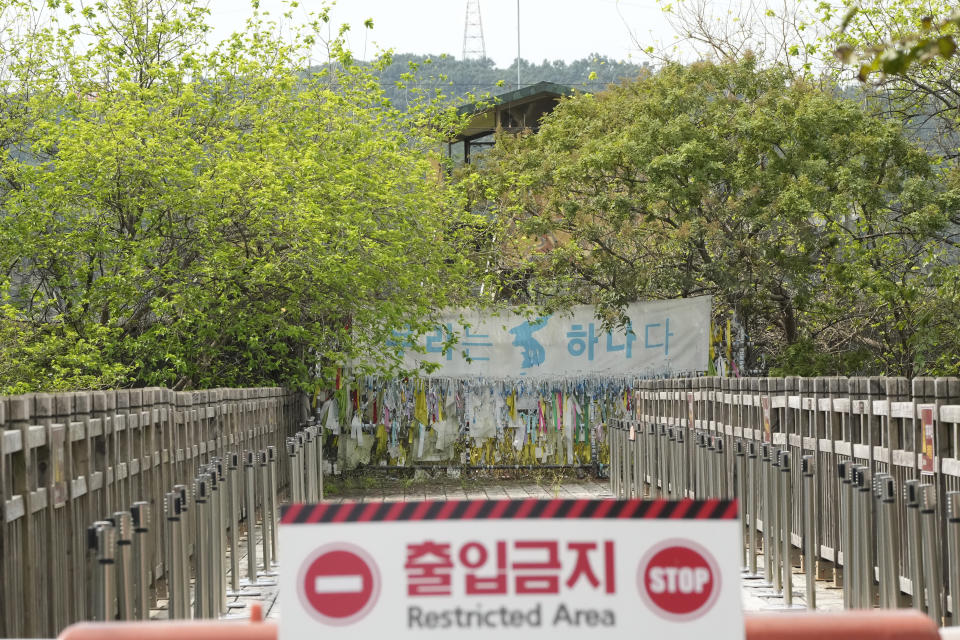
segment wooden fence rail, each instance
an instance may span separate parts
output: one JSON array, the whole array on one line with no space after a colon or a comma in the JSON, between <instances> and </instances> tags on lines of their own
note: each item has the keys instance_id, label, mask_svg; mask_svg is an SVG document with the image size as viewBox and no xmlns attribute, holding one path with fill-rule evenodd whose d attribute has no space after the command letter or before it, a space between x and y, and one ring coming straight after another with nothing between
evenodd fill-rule
<instances>
[{"instance_id":1,"label":"wooden fence rail","mask_svg":"<svg viewBox=\"0 0 960 640\"><path fill-rule=\"evenodd\" d=\"M867 478L889 473L896 482L895 528L901 594L914 595L914 566L922 555L908 534L904 484L912 479L933 487L937 500L937 556L946 564L950 556L947 541L947 493L960 491L960 378L825 377L821 378L724 378L708 377L638 381L635 391L634 413L611 423L612 479L615 493L705 497L705 493L741 498L741 511L751 500L764 502L760 477L739 489L737 452L753 443L756 451L765 443L776 450L789 452L791 482L789 534L795 552L805 543L805 514L801 462L804 456L813 456L815 475L812 494L814 533L819 566L803 568L840 585L847 565L841 532L846 523L842 500L843 482L838 476L838 464L847 460L867 468ZM878 551L872 526L876 526L876 514L870 514L860 532L869 562L876 563ZM941 593L928 596L938 599L945 619L951 602L944 578ZM746 524L763 530L762 510ZM700 462L707 454L703 443L712 438L708 465ZM799 565L799 554L787 561Z\"/></svg>"},{"instance_id":2,"label":"wooden fence rail","mask_svg":"<svg viewBox=\"0 0 960 640\"><path fill-rule=\"evenodd\" d=\"M296 426L305 416L306 406L299 395L281 388L217 389L178 393L162 387L126 390L25 395L0 398L0 637L53 637L70 623L89 618L86 528L141 499L150 503L155 522L163 513L163 496L175 483L189 484L198 466L229 451L260 450L271 444L283 451L285 438L296 431ZM149 534L155 594L162 588L163 527L151 526ZM279 480L287 478L287 456L279 456Z\"/></svg>"}]
</instances>

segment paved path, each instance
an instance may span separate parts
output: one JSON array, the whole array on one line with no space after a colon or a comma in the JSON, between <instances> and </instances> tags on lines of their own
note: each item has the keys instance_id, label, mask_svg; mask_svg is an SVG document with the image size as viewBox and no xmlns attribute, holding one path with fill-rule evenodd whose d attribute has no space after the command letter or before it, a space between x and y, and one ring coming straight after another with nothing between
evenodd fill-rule
<instances>
[{"instance_id":1,"label":"paved path","mask_svg":"<svg viewBox=\"0 0 960 640\"><path fill-rule=\"evenodd\" d=\"M787 607L782 593L776 593L771 584L767 583L763 576L764 568L763 557L761 554L758 558L758 576L751 576L745 572L742 582L742 600L745 611L786 611L790 609L807 609L805 574L794 568L792 576L793 594L792 607ZM829 582L817 581L816 586L816 604L818 610L827 611L837 611L843 609L843 601L842 588L835 587Z\"/></svg>"}]
</instances>

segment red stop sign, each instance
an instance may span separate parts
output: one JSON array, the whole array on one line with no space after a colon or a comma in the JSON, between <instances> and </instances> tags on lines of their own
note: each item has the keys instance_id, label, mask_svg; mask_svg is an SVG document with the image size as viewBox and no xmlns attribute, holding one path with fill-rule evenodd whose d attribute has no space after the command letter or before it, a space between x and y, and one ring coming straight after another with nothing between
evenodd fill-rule
<instances>
[{"instance_id":1,"label":"red stop sign","mask_svg":"<svg viewBox=\"0 0 960 640\"><path fill-rule=\"evenodd\" d=\"M696 544L685 540L675 540L655 547L642 559L638 572L638 586L641 596L654 612L667 619L678 621L687 621L700 617L710 609L719 594L720 579L716 564L709 552Z\"/></svg>"},{"instance_id":2,"label":"red stop sign","mask_svg":"<svg viewBox=\"0 0 960 640\"><path fill-rule=\"evenodd\" d=\"M301 570L299 583L301 600L308 612L321 622L337 626L350 624L361 619L371 610L380 593L380 577L375 563L364 551L352 545L341 544L323 547L313 554Z\"/></svg>"}]
</instances>

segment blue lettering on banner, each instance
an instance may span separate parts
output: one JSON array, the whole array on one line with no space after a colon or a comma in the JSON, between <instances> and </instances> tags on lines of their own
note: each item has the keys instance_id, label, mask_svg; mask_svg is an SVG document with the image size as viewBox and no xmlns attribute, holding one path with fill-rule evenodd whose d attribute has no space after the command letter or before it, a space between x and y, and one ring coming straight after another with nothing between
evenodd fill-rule
<instances>
[{"instance_id":1,"label":"blue lettering on banner","mask_svg":"<svg viewBox=\"0 0 960 640\"><path fill-rule=\"evenodd\" d=\"M669 356L669 337L676 335L669 331L669 318L666 318L664 323L650 323L645 326L645 340L644 345L646 349L653 349L663 347L665 356ZM661 326L664 326L662 338L663 342L655 343L651 343L651 329ZM655 336L653 339L656 340Z\"/></svg>"},{"instance_id":2,"label":"blue lettering on banner","mask_svg":"<svg viewBox=\"0 0 960 640\"><path fill-rule=\"evenodd\" d=\"M480 349L487 348L494 346L492 342L476 342L470 340L483 339L489 339L489 334L472 334L470 327L466 327L463 344L464 348L463 352L466 358L475 361L489 361L490 357L483 357L475 355L471 355L470 348L478 348Z\"/></svg>"},{"instance_id":3,"label":"blue lettering on banner","mask_svg":"<svg viewBox=\"0 0 960 640\"><path fill-rule=\"evenodd\" d=\"M394 329L391 333L392 337L385 341L386 346L396 348L401 351L412 347L414 343L410 337L412 332L407 325L402 331Z\"/></svg>"},{"instance_id":4,"label":"blue lettering on banner","mask_svg":"<svg viewBox=\"0 0 960 640\"><path fill-rule=\"evenodd\" d=\"M625 351L625 359L632 359L632 343L637 340L635 333L633 332L631 323L628 321L625 327L625 344L615 345L613 341L614 337L613 332L607 331L607 352Z\"/></svg>"},{"instance_id":5,"label":"blue lettering on banner","mask_svg":"<svg viewBox=\"0 0 960 640\"><path fill-rule=\"evenodd\" d=\"M436 329L434 333L428 335L426 339L426 351L429 353L444 353L448 361L452 361L453 349L449 348L444 348L444 344L452 333L452 323L448 323Z\"/></svg>"},{"instance_id":6,"label":"blue lettering on banner","mask_svg":"<svg viewBox=\"0 0 960 640\"><path fill-rule=\"evenodd\" d=\"M529 368L542 365L545 360L546 353L542 344L533 337L533 333L545 327L550 317L551 316L545 316L533 322L524 322L510 329L509 333L515 336L511 345L523 348L523 354L522 368Z\"/></svg>"},{"instance_id":7,"label":"blue lettering on banner","mask_svg":"<svg viewBox=\"0 0 960 640\"><path fill-rule=\"evenodd\" d=\"M569 342L567 348L571 356L578 357L588 352L588 361L593 361L594 357L594 345L598 343L599 339L595 334L595 327L594 323L589 323L588 330L584 330L584 325L580 324L572 324L571 331L567 333L567 338L572 338Z\"/></svg>"}]
</instances>

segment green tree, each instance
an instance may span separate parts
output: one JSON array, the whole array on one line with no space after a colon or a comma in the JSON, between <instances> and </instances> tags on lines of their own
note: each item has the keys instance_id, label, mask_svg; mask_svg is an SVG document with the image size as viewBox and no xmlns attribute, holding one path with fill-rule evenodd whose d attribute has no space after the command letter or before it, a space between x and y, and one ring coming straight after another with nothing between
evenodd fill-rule
<instances>
[{"instance_id":1,"label":"green tree","mask_svg":"<svg viewBox=\"0 0 960 640\"><path fill-rule=\"evenodd\" d=\"M821 19L835 27L825 39L825 53L835 51L841 60L852 65L860 81L872 81L872 104L882 115L899 119L932 151L941 155L953 166L960 160L960 98L954 85L960 66L960 57L956 56L956 40L960 22L954 3L947 0L845 0L838 6L821 3Z\"/></svg>"},{"instance_id":2,"label":"green tree","mask_svg":"<svg viewBox=\"0 0 960 640\"><path fill-rule=\"evenodd\" d=\"M31 48L13 65L3 95L24 105L17 141L8 139L0 198L0 262L5 265L2 330L17 335L19 341L0 345L0 358L21 364L0 385L17 389L50 387L52 372L62 372L55 386L95 386L125 383L189 387L272 384L307 386L336 367L363 355L370 366L395 367L392 352L373 351L397 329L426 330L437 310L459 302L472 290L471 234L484 223L466 213L460 196L439 171L438 138L458 125L452 113L427 100L402 113L390 106L370 69L354 61L338 37L326 42L331 64L306 74L308 54L325 30L325 12L291 33L254 11L243 32L206 51L207 9L195 0L112 0L80 9L60 2L61 17L33 35ZM47 60L39 74L29 61Z\"/></svg>"},{"instance_id":3,"label":"green tree","mask_svg":"<svg viewBox=\"0 0 960 640\"><path fill-rule=\"evenodd\" d=\"M954 57L960 49L957 36L960 25L960 12L945 2L908 2L889 3L875 1L867 4L846 2L846 11L836 38L842 42L835 51L846 62L859 61L859 77L864 80L874 73L902 76L907 75L919 66L941 63ZM829 15L836 10L825 5L822 10ZM878 28L889 32L877 32Z\"/></svg>"},{"instance_id":4,"label":"green tree","mask_svg":"<svg viewBox=\"0 0 960 640\"><path fill-rule=\"evenodd\" d=\"M524 268L537 301L551 308L578 302L598 303L615 322L623 305L633 300L714 294L718 313L735 312L754 342L753 364L763 359L791 371L881 371L908 375L930 369L929 330L936 322L937 288L953 271L946 256L957 214L955 195L940 182L931 158L904 136L899 124L870 116L856 103L839 99L778 69L758 69L750 57L734 64L667 65L655 75L594 95L564 100L535 135L515 140L502 138L479 195L496 199L506 223L531 236L553 232L560 246L544 254L520 247L506 254L526 257ZM957 341L940 331L941 349Z\"/></svg>"}]
</instances>

